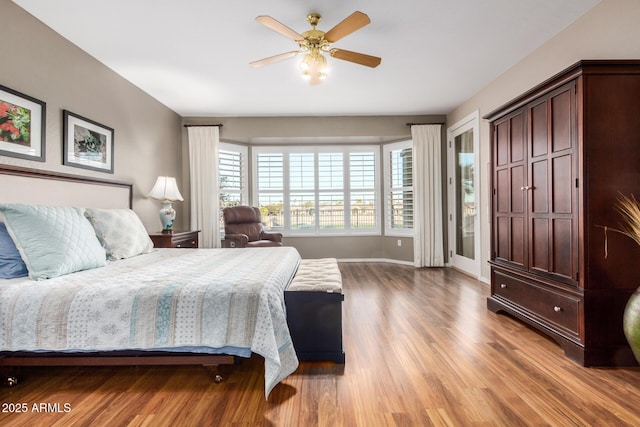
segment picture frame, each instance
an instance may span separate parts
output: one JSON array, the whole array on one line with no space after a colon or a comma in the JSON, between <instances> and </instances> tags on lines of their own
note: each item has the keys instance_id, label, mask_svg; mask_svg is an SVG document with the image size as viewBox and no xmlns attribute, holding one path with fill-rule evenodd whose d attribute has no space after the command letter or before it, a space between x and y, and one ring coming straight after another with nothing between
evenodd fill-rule
<instances>
[{"instance_id":1,"label":"picture frame","mask_svg":"<svg viewBox=\"0 0 640 427\"><path fill-rule=\"evenodd\" d=\"M4 86L0 85L0 155L42 162L45 162L45 146L46 103L37 99Z\"/></svg>"},{"instance_id":2,"label":"picture frame","mask_svg":"<svg viewBox=\"0 0 640 427\"><path fill-rule=\"evenodd\" d=\"M114 129L82 116L78 115L67 110L63 110L63 164L65 165L108 173L114 173Z\"/></svg>"}]
</instances>

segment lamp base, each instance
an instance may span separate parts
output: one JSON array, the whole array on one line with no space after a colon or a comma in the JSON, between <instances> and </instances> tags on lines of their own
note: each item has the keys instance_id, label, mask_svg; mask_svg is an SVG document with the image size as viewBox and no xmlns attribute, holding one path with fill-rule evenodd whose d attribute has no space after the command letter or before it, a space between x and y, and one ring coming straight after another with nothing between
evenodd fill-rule
<instances>
[{"instance_id":1,"label":"lamp base","mask_svg":"<svg viewBox=\"0 0 640 427\"><path fill-rule=\"evenodd\" d=\"M172 207L172 202L163 202L163 206L160 210L160 217L162 224L163 228L162 233L171 233L173 229L173 223L175 219L176 215L175 211Z\"/></svg>"}]
</instances>

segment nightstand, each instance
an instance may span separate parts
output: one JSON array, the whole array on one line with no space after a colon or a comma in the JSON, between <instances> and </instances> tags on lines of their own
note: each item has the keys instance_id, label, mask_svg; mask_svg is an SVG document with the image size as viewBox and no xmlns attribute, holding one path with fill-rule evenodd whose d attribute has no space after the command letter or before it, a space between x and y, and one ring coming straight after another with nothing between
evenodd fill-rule
<instances>
[{"instance_id":1,"label":"nightstand","mask_svg":"<svg viewBox=\"0 0 640 427\"><path fill-rule=\"evenodd\" d=\"M175 231L171 233L150 233L149 235L154 244L154 247L159 248L198 248L198 236L199 230L195 230L193 231Z\"/></svg>"}]
</instances>

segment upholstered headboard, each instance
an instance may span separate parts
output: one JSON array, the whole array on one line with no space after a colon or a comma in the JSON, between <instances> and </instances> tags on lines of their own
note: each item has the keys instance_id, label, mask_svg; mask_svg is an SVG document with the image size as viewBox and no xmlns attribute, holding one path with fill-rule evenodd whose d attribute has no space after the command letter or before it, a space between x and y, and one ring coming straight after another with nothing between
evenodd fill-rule
<instances>
[{"instance_id":1,"label":"upholstered headboard","mask_svg":"<svg viewBox=\"0 0 640 427\"><path fill-rule=\"evenodd\" d=\"M20 203L59 206L69 206L103 208L132 208L132 184L119 181L74 175L8 165L0 165L0 203Z\"/></svg>"}]
</instances>

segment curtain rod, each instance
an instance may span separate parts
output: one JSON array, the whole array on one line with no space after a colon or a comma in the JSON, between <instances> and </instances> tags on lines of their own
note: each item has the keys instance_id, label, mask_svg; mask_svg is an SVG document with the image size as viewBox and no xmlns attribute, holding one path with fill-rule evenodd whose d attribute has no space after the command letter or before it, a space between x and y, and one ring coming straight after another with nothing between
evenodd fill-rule
<instances>
[{"instance_id":1,"label":"curtain rod","mask_svg":"<svg viewBox=\"0 0 640 427\"><path fill-rule=\"evenodd\" d=\"M188 127L223 127L223 124L205 124L201 125L195 124L184 124L183 126L187 128Z\"/></svg>"},{"instance_id":2,"label":"curtain rod","mask_svg":"<svg viewBox=\"0 0 640 427\"><path fill-rule=\"evenodd\" d=\"M432 122L430 123L406 123L407 126L422 125L444 125L447 123L445 122Z\"/></svg>"}]
</instances>

